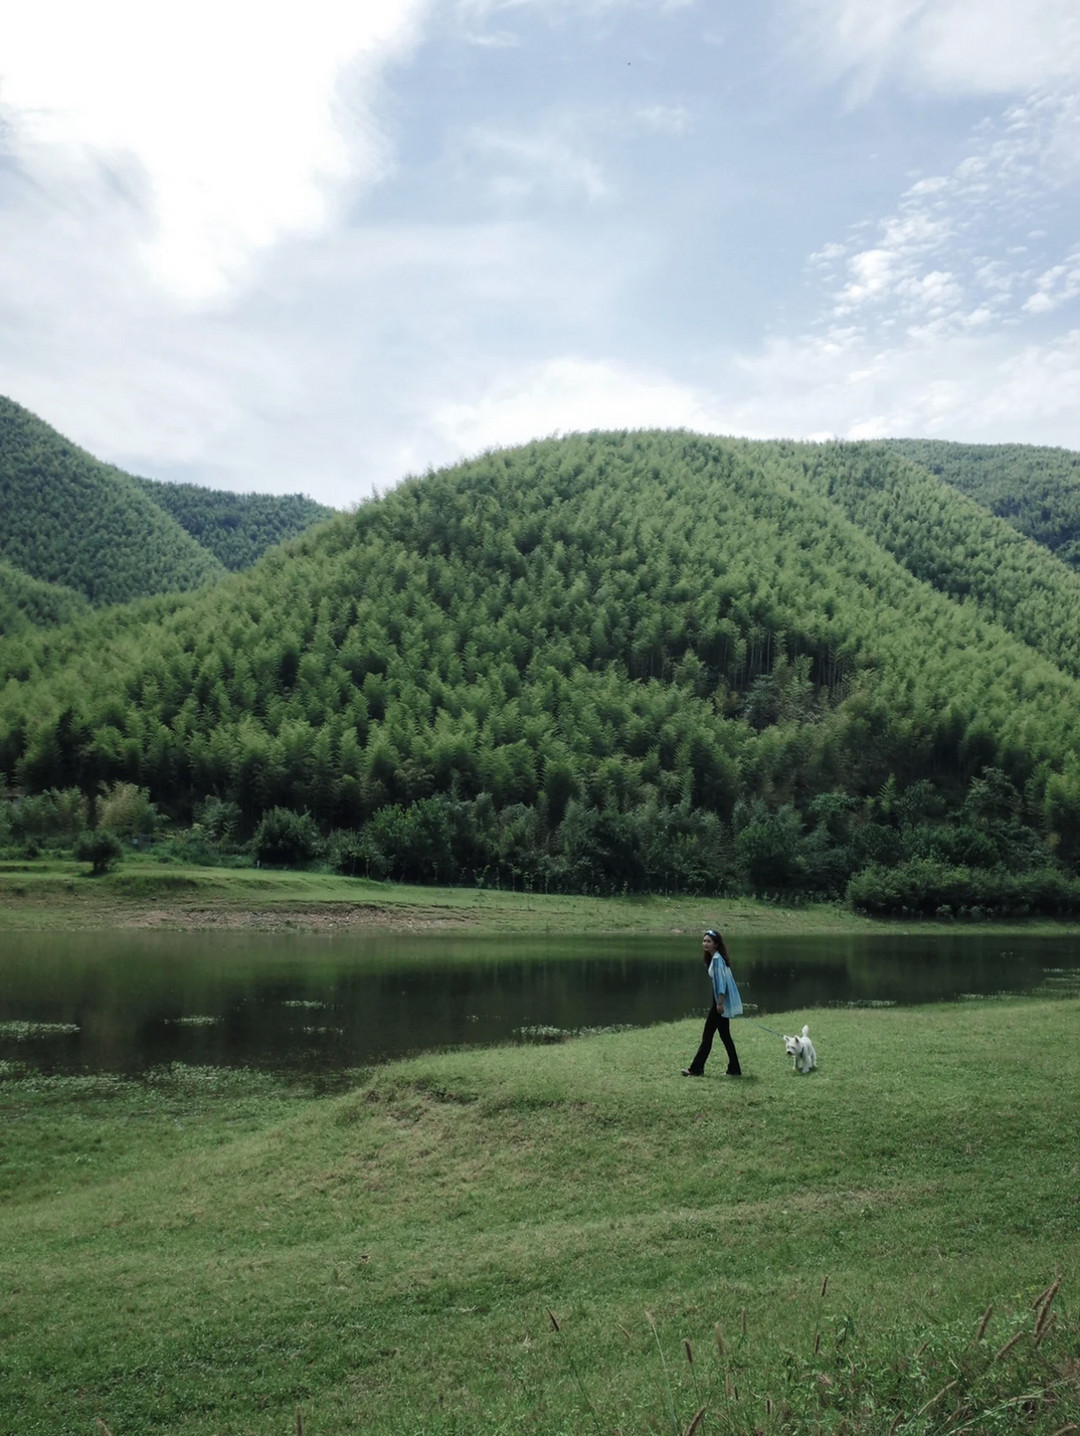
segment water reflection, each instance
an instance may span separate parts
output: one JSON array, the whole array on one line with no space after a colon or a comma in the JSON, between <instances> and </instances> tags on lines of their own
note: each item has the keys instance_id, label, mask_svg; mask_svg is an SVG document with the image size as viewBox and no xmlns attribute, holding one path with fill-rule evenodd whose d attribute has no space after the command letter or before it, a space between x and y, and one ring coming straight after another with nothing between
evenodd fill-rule
<instances>
[{"instance_id":1,"label":"water reflection","mask_svg":"<svg viewBox=\"0 0 1080 1436\"><path fill-rule=\"evenodd\" d=\"M5 935L0 953L0 1070L139 1072L163 1063L251 1066L313 1074L363 1066L424 1049L520 1040L526 1031L652 1024L702 1012L708 994L695 938L541 938L128 932ZM918 1003L1002 993L1080 992L1080 946L1073 937L958 936L930 934L801 938L745 938L733 944L732 959L750 1018L837 1004Z\"/></svg>"}]
</instances>

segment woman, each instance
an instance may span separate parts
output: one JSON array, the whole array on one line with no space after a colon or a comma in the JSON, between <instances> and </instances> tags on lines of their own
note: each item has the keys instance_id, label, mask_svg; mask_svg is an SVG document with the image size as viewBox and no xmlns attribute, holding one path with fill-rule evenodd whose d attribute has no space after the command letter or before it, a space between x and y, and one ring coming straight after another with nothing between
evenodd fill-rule
<instances>
[{"instance_id":1,"label":"woman","mask_svg":"<svg viewBox=\"0 0 1080 1436\"><path fill-rule=\"evenodd\" d=\"M727 951L720 933L713 928L704 933L702 955L712 983L713 1000L708 1012L700 1046L690 1066L682 1071L683 1076L702 1077L712 1047L714 1035L718 1031L728 1057L727 1075L737 1077L742 1076L738 1055L730 1034L730 1017L742 1015L742 1002L727 960Z\"/></svg>"}]
</instances>

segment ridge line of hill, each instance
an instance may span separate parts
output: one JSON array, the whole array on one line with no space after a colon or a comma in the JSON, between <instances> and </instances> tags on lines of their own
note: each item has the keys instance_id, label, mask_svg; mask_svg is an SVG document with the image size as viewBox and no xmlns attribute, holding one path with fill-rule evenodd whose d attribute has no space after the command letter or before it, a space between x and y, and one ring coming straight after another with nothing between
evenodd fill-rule
<instances>
[{"instance_id":1,"label":"ridge line of hill","mask_svg":"<svg viewBox=\"0 0 1080 1436\"><path fill-rule=\"evenodd\" d=\"M242 495L139 478L94 458L18 404L0 396L0 561L32 580L76 592L96 606L122 603L160 593L190 591L254 562L267 549L332 516L333 511L303 496ZM22 613L36 612L36 623L58 622L71 605L62 593L52 602L23 603ZM1 602L0 618L24 626L17 611L20 601ZM15 580L6 572L4 589L11 590Z\"/></svg>"}]
</instances>

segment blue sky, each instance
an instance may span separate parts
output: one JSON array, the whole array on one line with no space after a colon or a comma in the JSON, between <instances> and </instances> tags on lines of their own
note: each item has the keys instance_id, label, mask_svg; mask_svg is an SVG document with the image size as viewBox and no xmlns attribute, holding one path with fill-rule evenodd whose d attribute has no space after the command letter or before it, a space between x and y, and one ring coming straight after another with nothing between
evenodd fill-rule
<instances>
[{"instance_id":1,"label":"blue sky","mask_svg":"<svg viewBox=\"0 0 1080 1436\"><path fill-rule=\"evenodd\" d=\"M344 507L411 474L496 446L588 427L678 426L758 437L919 436L1080 446L1080 12L1071 0L769 0L754 5L681 0L327 0L269 9L250 0L190 0L182 7L131 0L45 0L0 18L0 388L96 454L143 474L245 490L306 493Z\"/></svg>"}]
</instances>

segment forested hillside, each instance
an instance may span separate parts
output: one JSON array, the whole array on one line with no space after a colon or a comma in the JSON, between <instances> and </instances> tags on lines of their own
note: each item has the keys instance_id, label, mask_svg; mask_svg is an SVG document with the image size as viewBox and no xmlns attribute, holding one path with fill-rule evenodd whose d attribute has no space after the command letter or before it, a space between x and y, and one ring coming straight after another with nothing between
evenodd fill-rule
<instances>
[{"instance_id":1,"label":"forested hillside","mask_svg":"<svg viewBox=\"0 0 1080 1436\"><path fill-rule=\"evenodd\" d=\"M502 881L581 890L742 887L840 893L850 879L864 906L963 907L979 871L983 901L1053 909L1080 850L1080 686L1073 635L1053 631L1079 612L1080 579L1041 550L880 445L750 443L671 433L589 434L532 444L412 481L200 593L142 604L0 645L0 768L27 792L131 782L177 821L246 836L272 819L282 854L324 841L340 869L421 879Z\"/></svg>"},{"instance_id":2,"label":"forested hillside","mask_svg":"<svg viewBox=\"0 0 1080 1436\"><path fill-rule=\"evenodd\" d=\"M9 636L34 626L51 627L67 622L88 612L89 604L79 593L55 584L47 584L31 578L0 559L0 636Z\"/></svg>"},{"instance_id":3,"label":"forested hillside","mask_svg":"<svg viewBox=\"0 0 1080 1436\"><path fill-rule=\"evenodd\" d=\"M308 528L333 516L335 511L300 494L277 496L252 493L242 494L212 490L193 484L170 483L140 478L135 480L151 500L170 515L205 549L227 569L234 572L249 567L271 547L297 536Z\"/></svg>"},{"instance_id":4,"label":"forested hillside","mask_svg":"<svg viewBox=\"0 0 1080 1436\"><path fill-rule=\"evenodd\" d=\"M220 564L143 492L132 476L92 458L16 403L0 397L0 558L34 579L71 588L97 604L122 602L152 593L195 588L223 571Z\"/></svg>"},{"instance_id":5,"label":"forested hillside","mask_svg":"<svg viewBox=\"0 0 1080 1436\"><path fill-rule=\"evenodd\" d=\"M898 456L899 445L888 445L884 454L869 448L839 464L831 450L807 450L807 473L853 522L902 563L909 572L951 598L968 603L1076 678L1080 676L1080 575L989 513L979 502L958 495L925 469Z\"/></svg>"},{"instance_id":6,"label":"forested hillside","mask_svg":"<svg viewBox=\"0 0 1080 1436\"><path fill-rule=\"evenodd\" d=\"M1074 569L1080 569L1080 454L1065 449L1022 445L969 445L933 440L889 440L888 447L921 466L1007 522L1019 532L1037 541Z\"/></svg>"},{"instance_id":7,"label":"forested hillside","mask_svg":"<svg viewBox=\"0 0 1080 1436\"><path fill-rule=\"evenodd\" d=\"M22 607L22 618L7 604L10 621L21 626L26 619L52 624L74 591L97 605L125 602L153 594L190 590L229 571L248 567L270 548L331 517L334 511L303 496L241 495L135 477L88 455L16 403L0 397L0 560L28 579L61 586L54 600ZM12 581L9 573L2 582L6 592ZM35 606L43 618L32 617Z\"/></svg>"}]
</instances>

